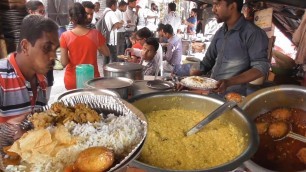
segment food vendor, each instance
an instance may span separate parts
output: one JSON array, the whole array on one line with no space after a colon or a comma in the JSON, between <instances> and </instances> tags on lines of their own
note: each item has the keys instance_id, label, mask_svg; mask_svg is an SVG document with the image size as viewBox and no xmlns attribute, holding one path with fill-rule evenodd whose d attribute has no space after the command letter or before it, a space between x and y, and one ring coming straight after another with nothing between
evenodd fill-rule
<instances>
[{"instance_id":1,"label":"food vendor","mask_svg":"<svg viewBox=\"0 0 306 172\"><path fill-rule=\"evenodd\" d=\"M43 106L46 105L47 101L46 93L47 81L45 75L54 66L56 57L56 50L59 46L58 33L58 25L52 20L39 15L28 15L23 19L20 32L20 40L17 48L17 52L11 54L5 59L0 59L0 69L1 73L0 78L0 149L1 153L3 146L11 145L14 140L19 138L22 134L20 124L25 119L26 115Z\"/></svg>"},{"instance_id":2,"label":"food vendor","mask_svg":"<svg viewBox=\"0 0 306 172\"><path fill-rule=\"evenodd\" d=\"M258 78L268 75L270 64L267 57L268 43L268 37L264 31L252 23L246 20L241 13L241 11L243 4L243 0L213 0L213 10L218 23L224 22L223 26L217 31L203 59L198 67L191 67L189 71L184 67L175 70L175 73L180 73L180 75L200 75L208 73L206 72L211 72L211 78L212 78L218 81L217 88L212 90L218 93L237 92L243 95L246 95L247 85L250 82ZM188 71L185 73L178 70L180 70Z\"/></svg>"}]
</instances>

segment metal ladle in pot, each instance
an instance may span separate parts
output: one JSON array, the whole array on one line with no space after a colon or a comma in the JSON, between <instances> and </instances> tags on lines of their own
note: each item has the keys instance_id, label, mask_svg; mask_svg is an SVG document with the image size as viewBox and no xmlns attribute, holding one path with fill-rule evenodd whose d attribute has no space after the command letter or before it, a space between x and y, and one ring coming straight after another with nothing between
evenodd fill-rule
<instances>
[{"instance_id":1,"label":"metal ladle in pot","mask_svg":"<svg viewBox=\"0 0 306 172\"><path fill-rule=\"evenodd\" d=\"M271 124L269 127L268 132L270 136L275 140L273 141L279 141L284 139L288 137L298 140L304 143L306 143L306 137L293 132L292 131L292 127L291 123L288 123L280 121L281 122L276 122ZM277 134L274 132L278 132Z\"/></svg>"},{"instance_id":2,"label":"metal ladle in pot","mask_svg":"<svg viewBox=\"0 0 306 172\"><path fill-rule=\"evenodd\" d=\"M242 99L242 96L239 94L235 93L233 94L234 96L230 93L225 96L225 97L228 101L226 102L222 105L216 109L201 121L189 130L186 134L186 136L190 136L190 135L194 134L200 130L206 125L221 115L226 111L231 109L237 105L237 103L240 103Z\"/></svg>"}]
</instances>

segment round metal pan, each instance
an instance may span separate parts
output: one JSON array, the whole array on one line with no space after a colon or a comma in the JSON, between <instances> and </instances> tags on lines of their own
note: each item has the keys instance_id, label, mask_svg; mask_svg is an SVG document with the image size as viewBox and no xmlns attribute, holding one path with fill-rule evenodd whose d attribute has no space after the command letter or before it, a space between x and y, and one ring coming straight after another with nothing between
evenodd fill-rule
<instances>
[{"instance_id":1,"label":"round metal pan","mask_svg":"<svg viewBox=\"0 0 306 172\"><path fill-rule=\"evenodd\" d=\"M153 81L148 81L147 84L148 87L153 89L160 90L166 90L174 88L175 84L173 82L158 80L151 80Z\"/></svg>"}]
</instances>

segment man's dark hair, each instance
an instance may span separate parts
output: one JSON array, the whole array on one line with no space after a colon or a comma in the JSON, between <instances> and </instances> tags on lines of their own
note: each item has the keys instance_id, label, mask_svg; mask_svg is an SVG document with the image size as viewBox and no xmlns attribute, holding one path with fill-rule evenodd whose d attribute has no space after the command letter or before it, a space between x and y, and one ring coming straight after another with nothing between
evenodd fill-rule
<instances>
[{"instance_id":1,"label":"man's dark hair","mask_svg":"<svg viewBox=\"0 0 306 172\"><path fill-rule=\"evenodd\" d=\"M163 32L166 33L168 33L172 35L174 34L173 29L173 27L171 25L167 24L163 27Z\"/></svg>"},{"instance_id":2,"label":"man's dark hair","mask_svg":"<svg viewBox=\"0 0 306 172\"><path fill-rule=\"evenodd\" d=\"M147 39L146 40L146 44L151 45L153 46L155 51L157 51L159 47L159 43L157 39L155 38L151 37Z\"/></svg>"},{"instance_id":3,"label":"man's dark hair","mask_svg":"<svg viewBox=\"0 0 306 172\"><path fill-rule=\"evenodd\" d=\"M142 27L144 28L139 29L136 33L137 36L141 38L146 38L146 39L153 36L153 33L146 27Z\"/></svg>"},{"instance_id":4,"label":"man's dark hair","mask_svg":"<svg viewBox=\"0 0 306 172\"><path fill-rule=\"evenodd\" d=\"M165 25L163 23L159 23L158 26L157 31L163 30L163 29Z\"/></svg>"},{"instance_id":5,"label":"man's dark hair","mask_svg":"<svg viewBox=\"0 0 306 172\"><path fill-rule=\"evenodd\" d=\"M119 3L119 7L124 6L129 4L127 3L123 0L121 0Z\"/></svg>"},{"instance_id":6,"label":"man's dark hair","mask_svg":"<svg viewBox=\"0 0 306 172\"><path fill-rule=\"evenodd\" d=\"M43 3L39 1L29 1L26 3L26 7L27 11L32 10L33 10L33 11L38 9L39 6L43 6Z\"/></svg>"},{"instance_id":7,"label":"man's dark hair","mask_svg":"<svg viewBox=\"0 0 306 172\"><path fill-rule=\"evenodd\" d=\"M75 25L77 24L81 25L85 25L86 23L86 13L85 8L81 5L83 4L78 3L74 3L72 7L69 8L69 16L71 20Z\"/></svg>"},{"instance_id":8,"label":"man's dark hair","mask_svg":"<svg viewBox=\"0 0 306 172\"><path fill-rule=\"evenodd\" d=\"M135 0L128 0L128 3L131 3L137 1Z\"/></svg>"},{"instance_id":9,"label":"man's dark hair","mask_svg":"<svg viewBox=\"0 0 306 172\"><path fill-rule=\"evenodd\" d=\"M197 8L193 8L190 10L197 14L197 10L198 12Z\"/></svg>"},{"instance_id":10,"label":"man's dark hair","mask_svg":"<svg viewBox=\"0 0 306 172\"><path fill-rule=\"evenodd\" d=\"M106 0L106 7L111 8L112 5L116 5L117 4L117 0Z\"/></svg>"},{"instance_id":11,"label":"man's dark hair","mask_svg":"<svg viewBox=\"0 0 306 172\"><path fill-rule=\"evenodd\" d=\"M172 2L173 3L169 3L168 5L168 9L170 9L170 11L176 11L176 4Z\"/></svg>"},{"instance_id":12,"label":"man's dark hair","mask_svg":"<svg viewBox=\"0 0 306 172\"><path fill-rule=\"evenodd\" d=\"M98 2L93 3L96 5L99 5L100 7L100 3Z\"/></svg>"},{"instance_id":13,"label":"man's dark hair","mask_svg":"<svg viewBox=\"0 0 306 172\"><path fill-rule=\"evenodd\" d=\"M95 5L90 1L83 1L82 4L84 8L94 9Z\"/></svg>"},{"instance_id":14,"label":"man's dark hair","mask_svg":"<svg viewBox=\"0 0 306 172\"><path fill-rule=\"evenodd\" d=\"M24 39L28 40L31 44L33 46L34 46L37 40L42 37L43 33L43 32L54 33L58 34L58 25L51 19L43 17L45 16L39 15L27 15L23 20L21 25L20 32L19 44L17 48L17 52L21 53L21 49L20 42Z\"/></svg>"},{"instance_id":15,"label":"man's dark hair","mask_svg":"<svg viewBox=\"0 0 306 172\"><path fill-rule=\"evenodd\" d=\"M243 0L223 0L227 2L227 5L234 3L238 4L237 5L237 10L240 14L243 6Z\"/></svg>"}]
</instances>

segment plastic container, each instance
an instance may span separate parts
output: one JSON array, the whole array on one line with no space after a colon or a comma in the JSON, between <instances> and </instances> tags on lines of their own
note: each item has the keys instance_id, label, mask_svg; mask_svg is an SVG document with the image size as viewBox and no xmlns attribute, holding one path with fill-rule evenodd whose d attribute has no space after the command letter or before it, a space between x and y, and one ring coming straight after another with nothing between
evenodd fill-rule
<instances>
[{"instance_id":1,"label":"plastic container","mask_svg":"<svg viewBox=\"0 0 306 172\"><path fill-rule=\"evenodd\" d=\"M89 64L81 64L76 66L76 84L77 88L84 88L84 83L94 78L94 69L93 65Z\"/></svg>"}]
</instances>

